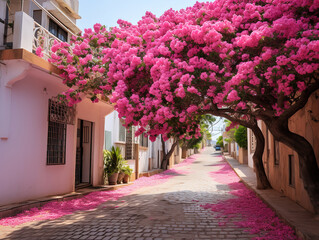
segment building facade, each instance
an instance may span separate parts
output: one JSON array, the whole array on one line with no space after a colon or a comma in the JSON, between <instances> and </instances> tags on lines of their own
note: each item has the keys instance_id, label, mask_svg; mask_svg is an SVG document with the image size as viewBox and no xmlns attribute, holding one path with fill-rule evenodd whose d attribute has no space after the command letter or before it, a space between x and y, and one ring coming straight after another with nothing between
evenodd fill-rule
<instances>
[{"instance_id":1,"label":"building facade","mask_svg":"<svg viewBox=\"0 0 319 240\"><path fill-rule=\"evenodd\" d=\"M123 158L125 158L128 163L133 170L135 174L132 174L137 178L140 176L147 176L151 172L155 172L161 168L161 161L163 157L163 152L161 138L159 135L154 142L151 142L148 137L145 137L142 133L139 137L135 137L135 127L131 127L130 129L126 129L123 125L124 122L118 117L118 113L115 111L105 117L105 130L104 149L110 150L112 146L120 148ZM175 148L174 153L170 159L169 166L171 167L181 161L181 150L179 146ZM166 152L170 150L174 140L170 139L165 142L165 148Z\"/></svg>"},{"instance_id":2,"label":"building facade","mask_svg":"<svg viewBox=\"0 0 319 240\"><path fill-rule=\"evenodd\" d=\"M60 0L52 1L26 1L11 0L9 6L7 1L0 0L0 17L6 23L1 25L0 60L0 188L1 195L0 205L9 204L52 195L69 193L80 187L91 185L95 186L103 184L103 156L104 132L104 119L106 115L113 111L113 106L102 100L98 103L92 103L86 96L82 96L83 101L75 106L70 107L58 101L56 96L67 89L59 76L60 71L46 60L53 41L66 41L79 30L75 23L78 18L78 1L64 1ZM43 59L33 54L38 46L42 46L45 54ZM14 20L14 26L9 25Z\"/></svg>"},{"instance_id":3,"label":"building facade","mask_svg":"<svg viewBox=\"0 0 319 240\"><path fill-rule=\"evenodd\" d=\"M308 195L304 187L299 168L299 163L298 154L285 145L275 140L263 121L259 121L259 125L265 138L265 148L263 156L263 159L265 170L272 187L283 195L288 197L296 202L308 210L313 211ZM304 137L312 145L316 156L318 166L319 164L319 103L319 90L318 92L313 93L305 107L297 112L289 121L289 129L294 132ZM255 140L252 133L249 129L248 132L249 167L253 167L252 155L254 151Z\"/></svg>"}]
</instances>

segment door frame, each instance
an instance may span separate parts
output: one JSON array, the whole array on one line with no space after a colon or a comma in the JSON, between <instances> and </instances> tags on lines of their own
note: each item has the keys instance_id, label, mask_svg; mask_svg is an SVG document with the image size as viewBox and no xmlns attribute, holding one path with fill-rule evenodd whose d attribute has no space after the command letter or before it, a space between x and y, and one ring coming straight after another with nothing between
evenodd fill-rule
<instances>
[{"instance_id":1,"label":"door frame","mask_svg":"<svg viewBox=\"0 0 319 240\"><path fill-rule=\"evenodd\" d=\"M80 129L77 124L77 134L76 138L78 138L78 134L80 132L80 158L81 163L80 164L80 179L78 184L76 184L76 176L77 169L76 167L77 163L77 150L76 148L75 167L75 177L74 179L75 183L75 187L76 189L89 186L92 185L92 165L93 145L93 128L94 124L93 122L81 119L80 120L79 118L77 123L80 124ZM90 127L91 127L89 132L90 142L90 154L89 152L90 159L89 170L88 168L89 174L89 181L84 183L83 181L82 183L83 169L83 144L84 126L84 122L86 122L90 123Z\"/></svg>"}]
</instances>

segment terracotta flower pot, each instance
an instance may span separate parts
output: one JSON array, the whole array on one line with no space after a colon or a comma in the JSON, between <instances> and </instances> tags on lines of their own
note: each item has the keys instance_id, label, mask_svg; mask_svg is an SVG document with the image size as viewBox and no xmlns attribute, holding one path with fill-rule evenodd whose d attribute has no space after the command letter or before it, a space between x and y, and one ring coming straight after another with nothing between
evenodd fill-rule
<instances>
[{"instance_id":1,"label":"terracotta flower pot","mask_svg":"<svg viewBox=\"0 0 319 240\"><path fill-rule=\"evenodd\" d=\"M113 173L112 175L108 176L108 179L109 185L116 185L118 177L118 174L120 173Z\"/></svg>"},{"instance_id":2,"label":"terracotta flower pot","mask_svg":"<svg viewBox=\"0 0 319 240\"><path fill-rule=\"evenodd\" d=\"M125 175L123 179L123 183L128 183L129 181L129 179L130 175L126 174Z\"/></svg>"},{"instance_id":3,"label":"terracotta flower pot","mask_svg":"<svg viewBox=\"0 0 319 240\"><path fill-rule=\"evenodd\" d=\"M120 184L121 184L125 175L123 172L120 172L118 175L117 183Z\"/></svg>"}]
</instances>

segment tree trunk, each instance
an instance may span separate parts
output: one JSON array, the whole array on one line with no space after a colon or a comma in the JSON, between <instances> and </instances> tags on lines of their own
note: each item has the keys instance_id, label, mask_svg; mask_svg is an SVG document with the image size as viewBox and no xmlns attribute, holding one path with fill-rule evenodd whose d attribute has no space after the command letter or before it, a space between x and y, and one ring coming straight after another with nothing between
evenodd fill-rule
<instances>
[{"instance_id":1,"label":"tree trunk","mask_svg":"<svg viewBox=\"0 0 319 240\"><path fill-rule=\"evenodd\" d=\"M253 126L255 127L250 127L253 132L256 138L256 148L253 157L254 166L256 173L257 185L257 189L266 189L271 188L271 186L266 175L262 159L264 150L265 143L265 139L258 125Z\"/></svg>"},{"instance_id":2,"label":"tree trunk","mask_svg":"<svg viewBox=\"0 0 319 240\"><path fill-rule=\"evenodd\" d=\"M317 215L319 212L319 170L318 166L312 145L303 137L297 134L290 131L288 125L288 120L282 121L275 121L270 122L266 123L269 129L273 135L275 139L283 143L297 152L299 159L299 166L305 190L307 191L315 212Z\"/></svg>"},{"instance_id":3,"label":"tree trunk","mask_svg":"<svg viewBox=\"0 0 319 240\"><path fill-rule=\"evenodd\" d=\"M171 148L166 155L165 150L165 143L163 139L161 138L162 143L163 157L161 164L161 169L166 170L167 170L168 162L169 164L169 159L173 153L178 143L178 141L175 141L171 147Z\"/></svg>"},{"instance_id":4,"label":"tree trunk","mask_svg":"<svg viewBox=\"0 0 319 240\"><path fill-rule=\"evenodd\" d=\"M243 126L247 128L249 128L254 132L256 139L256 148L255 152L253 156L254 166L256 174L257 184L257 189L266 189L271 188L267 175L266 175L262 159L264 150L265 142L265 140L261 130L259 128L256 119L253 119L250 121L241 120L237 118L231 116L225 113L221 114L219 112L219 116L221 116L233 122L236 122Z\"/></svg>"}]
</instances>

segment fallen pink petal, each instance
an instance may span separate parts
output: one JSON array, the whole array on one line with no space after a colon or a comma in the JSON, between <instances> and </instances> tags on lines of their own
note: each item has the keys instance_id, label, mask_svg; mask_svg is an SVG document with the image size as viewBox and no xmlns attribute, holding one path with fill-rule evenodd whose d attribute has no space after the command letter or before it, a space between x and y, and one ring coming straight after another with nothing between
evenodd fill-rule
<instances>
[{"instance_id":1,"label":"fallen pink petal","mask_svg":"<svg viewBox=\"0 0 319 240\"><path fill-rule=\"evenodd\" d=\"M60 217L74 213L76 211L84 211L94 209L103 203L107 201L116 201L122 197L126 196L139 189L144 187L155 186L159 184L163 184L171 178L178 175L184 175L190 172L186 170L179 169L179 167L189 165L193 163L196 158L196 155L193 155L181 163L174 166L174 168L165 171L159 174L154 175L150 177L142 177L134 181L133 185L126 186L116 190L108 191L100 191L91 193L83 197L76 199L64 201L53 201L47 204L40 208L33 208L15 216L6 218L0 219L0 225L5 226L16 226L25 223L34 221L45 220L50 220L60 218ZM115 206L112 208L119 208L119 206ZM120 202L125 202L124 200Z\"/></svg>"},{"instance_id":2,"label":"fallen pink petal","mask_svg":"<svg viewBox=\"0 0 319 240\"><path fill-rule=\"evenodd\" d=\"M219 169L209 173L210 177L215 181L219 183L228 185L229 189L232 191L228 192L235 197L233 198L219 202L216 204L207 203L200 206L211 211L218 213L217 219L222 217L229 219L227 222L220 221L218 226L225 226L230 219L239 216L243 219L235 223L236 226L240 228L245 228L249 233L258 235L263 237L256 237L253 239L262 239L266 240L283 239L291 240L298 239L295 234L293 229L282 221L261 199L257 197L255 193L248 189L243 183L239 182L239 178L226 161L222 161L221 163L216 165Z\"/></svg>"}]
</instances>

